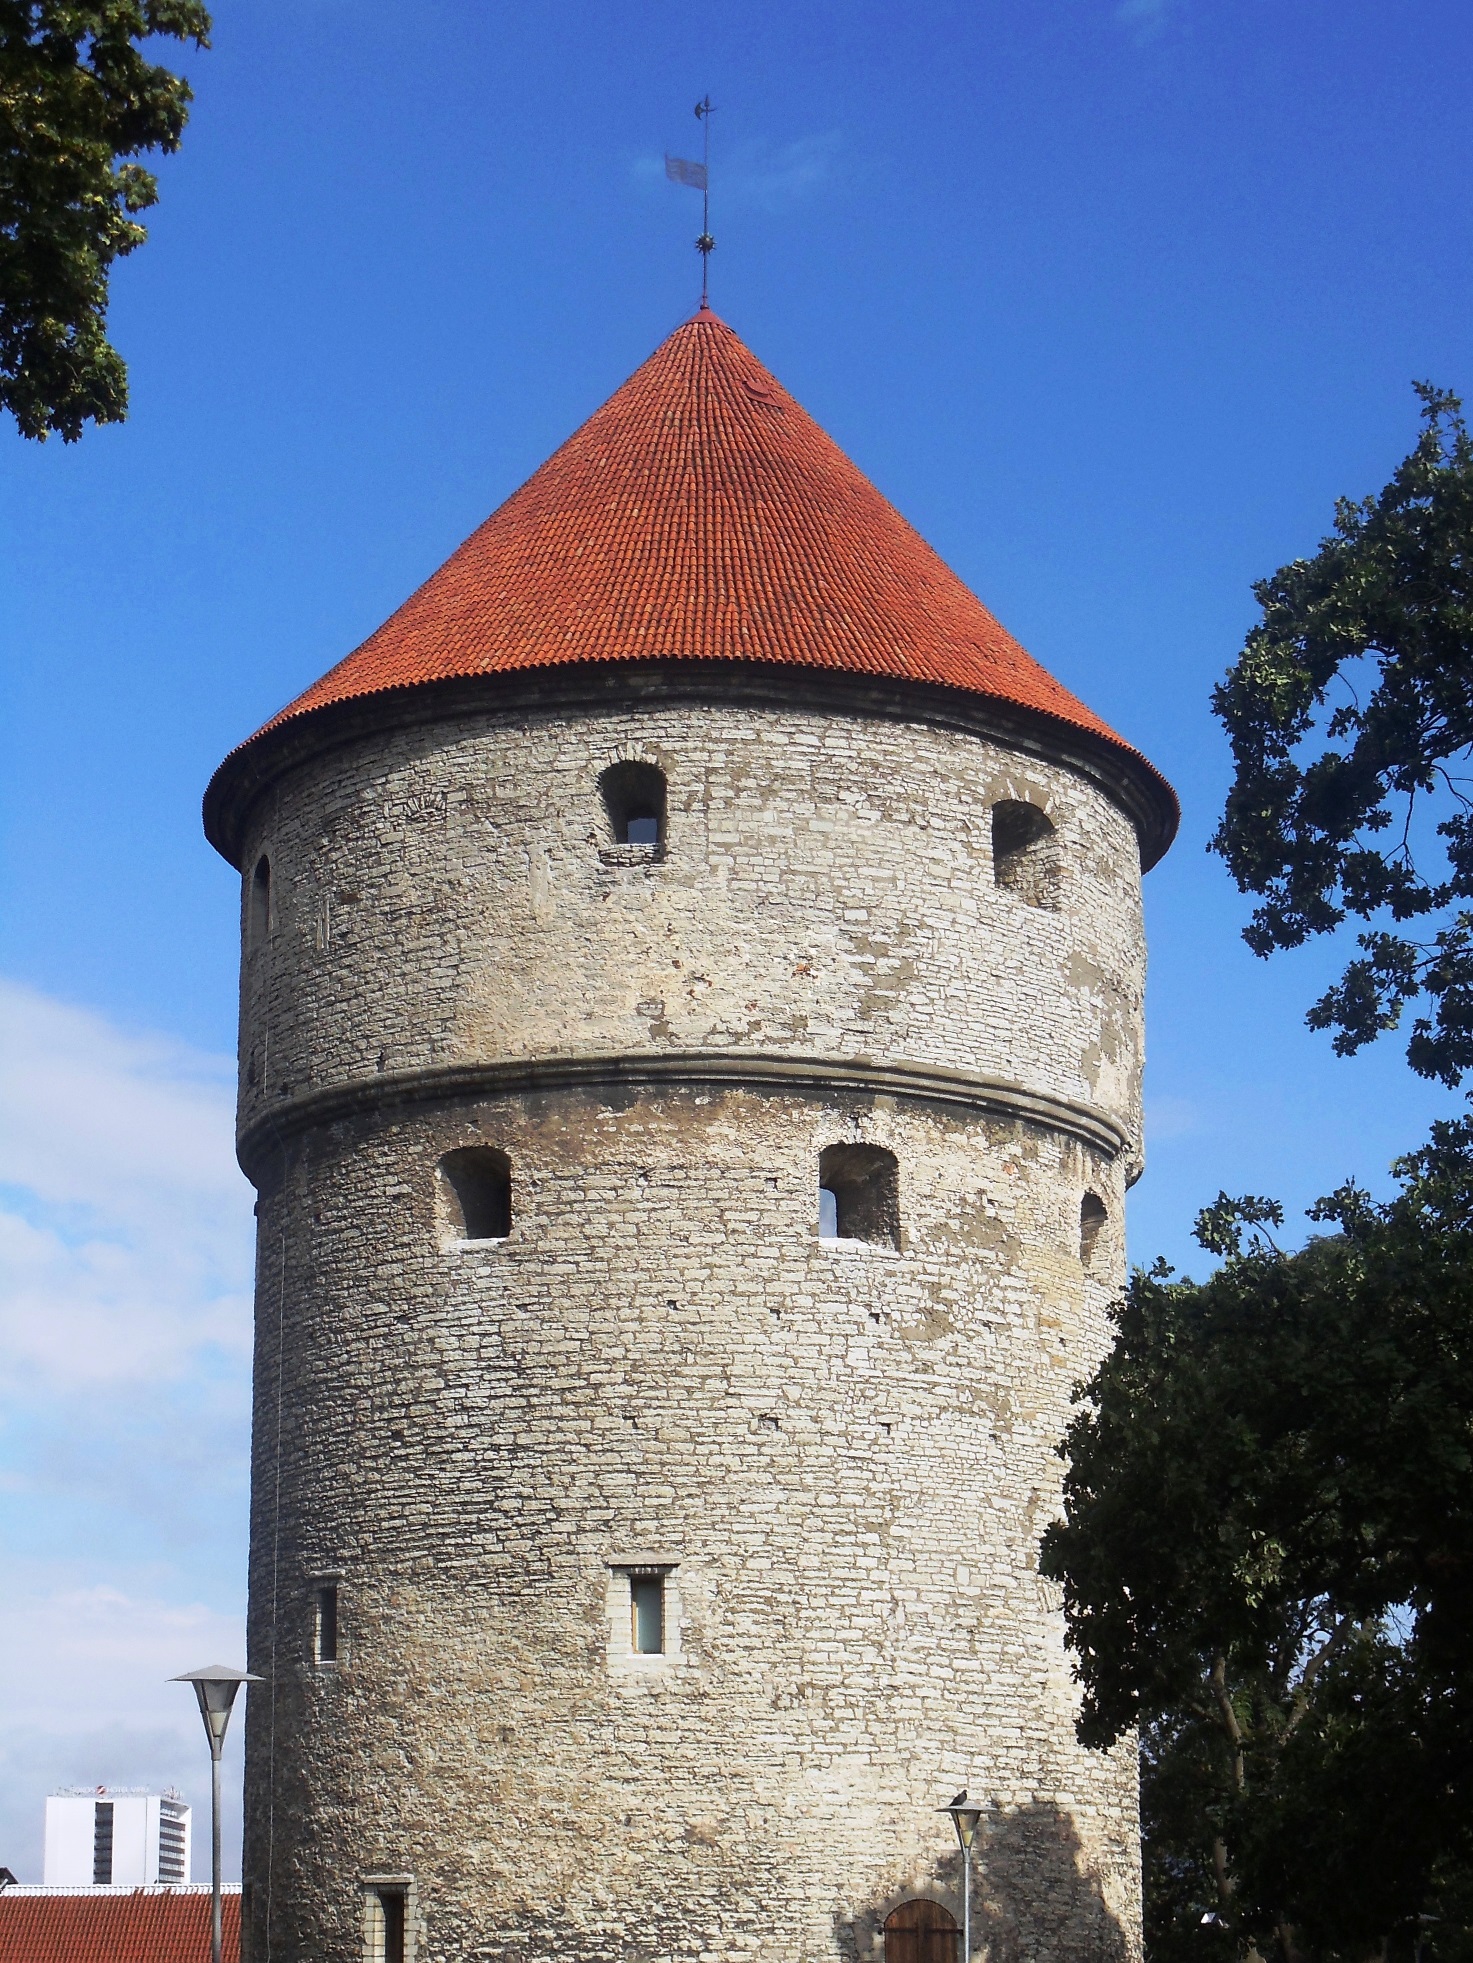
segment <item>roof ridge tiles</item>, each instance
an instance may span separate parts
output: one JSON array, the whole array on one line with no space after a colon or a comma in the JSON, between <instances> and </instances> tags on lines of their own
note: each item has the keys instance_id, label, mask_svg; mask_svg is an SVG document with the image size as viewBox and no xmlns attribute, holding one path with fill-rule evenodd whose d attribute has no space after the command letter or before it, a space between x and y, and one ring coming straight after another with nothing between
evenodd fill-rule
<instances>
[{"instance_id":1,"label":"roof ridge tiles","mask_svg":"<svg viewBox=\"0 0 1473 1963\"><path fill-rule=\"evenodd\" d=\"M210 1898L209 1889L100 1889L59 1892L9 1888L0 1892L0 1963L194 1963L208 1952L210 1937ZM227 1963L238 1963L241 1898L239 1887L222 1892L223 1953Z\"/></svg>"}]
</instances>

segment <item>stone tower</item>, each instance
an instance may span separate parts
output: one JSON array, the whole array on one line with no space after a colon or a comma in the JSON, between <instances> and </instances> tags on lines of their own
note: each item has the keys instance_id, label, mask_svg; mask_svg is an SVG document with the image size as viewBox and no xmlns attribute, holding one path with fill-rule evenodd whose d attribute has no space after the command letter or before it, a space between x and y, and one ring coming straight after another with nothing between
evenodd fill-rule
<instances>
[{"instance_id":1,"label":"stone tower","mask_svg":"<svg viewBox=\"0 0 1473 1963\"><path fill-rule=\"evenodd\" d=\"M1028 657L714 314L691 319L379 631L221 765L205 799L208 836L244 876L239 1154L259 1193L250 1654L245 1877L251 1963L735 1963L956 1963L962 1868L943 1804L962 1786L990 1806L974 1865L976 1950L999 1960L1129 1957L1139 1946L1134 1758L1080 1749L1058 1607L1036 1573L1038 1535L1056 1506L1069 1389L1100 1354L1122 1265L1123 1194L1140 1165L1141 873L1170 843L1176 804L1158 773Z\"/></svg>"}]
</instances>

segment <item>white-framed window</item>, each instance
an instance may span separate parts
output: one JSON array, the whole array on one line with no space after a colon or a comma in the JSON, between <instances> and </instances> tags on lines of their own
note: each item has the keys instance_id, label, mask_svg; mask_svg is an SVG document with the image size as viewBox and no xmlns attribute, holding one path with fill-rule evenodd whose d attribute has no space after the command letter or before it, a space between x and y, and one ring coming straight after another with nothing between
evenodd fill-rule
<instances>
[{"instance_id":1,"label":"white-framed window","mask_svg":"<svg viewBox=\"0 0 1473 1963\"><path fill-rule=\"evenodd\" d=\"M653 1557L612 1563L609 1572L608 1599L609 1634L608 1649L610 1667L635 1672L660 1671L678 1660L680 1642L680 1601L677 1579L678 1563L671 1559Z\"/></svg>"},{"instance_id":2,"label":"white-framed window","mask_svg":"<svg viewBox=\"0 0 1473 1963\"><path fill-rule=\"evenodd\" d=\"M637 1655L663 1655L665 1651L665 1606L666 1574L662 1571L648 1574L631 1574L629 1579L631 1602L631 1649Z\"/></svg>"}]
</instances>

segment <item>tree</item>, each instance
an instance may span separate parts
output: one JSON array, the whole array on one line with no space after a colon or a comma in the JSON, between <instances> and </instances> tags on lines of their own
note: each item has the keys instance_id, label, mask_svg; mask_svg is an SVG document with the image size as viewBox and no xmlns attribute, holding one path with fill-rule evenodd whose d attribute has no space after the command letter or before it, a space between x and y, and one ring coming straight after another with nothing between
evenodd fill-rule
<instances>
[{"instance_id":1,"label":"tree","mask_svg":"<svg viewBox=\"0 0 1473 1963\"><path fill-rule=\"evenodd\" d=\"M1336 1229L1293 1255L1280 1252L1266 1231L1282 1217L1272 1202L1220 1200L1198 1219L1198 1238L1224 1265L1202 1285L1157 1268L1136 1274L1117 1312L1117 1343L1081 1398L1066 1441L1065 1517L1046 1534L1041 1566L1064 1587L1068 1632L1084 1691L1080 1737L1104 1746L1135 1726L1142 1729L1150 1947L1155 1958L1230 1956L1246 1948L1341 1959L1412 1948L1419 1916L1442 1912L1431 1953L1455 1955L1473 1846L1473 1656L1465 1639L1473 1606L1473 1121L1438 1126L1428 1147L1398 1164L1401 1191L1382 1206L1351 1185L1317 1204L1311 1217Z\"/></svg>"},{"instance_id":2,"label":"tree","mask_svg":"<svg viewBox=\"0 0 1473 1963\"><path fill-rule=\"evenodd\" d=\"M1473 746L1473 449L1456 396L1423 384L1421 438L1378 497L1338 503L1333 531L1312 559L1294 561L1254 588L1263 615L1212 701L1231 741L1237 770L1214 844L1243 892L1262 896L1244 936L1260 956L1331 932L1349 918L1366 921L1358 955L1308 1013L1310 1027L1333 1030L1336 1052L1347 1055L1390 1028L1415 1004L1407 1056L1417 1072L1455 1086L1473 1063L1473 813L1465 767Z\"/></svg>"},{"instance_id":3,"label":"tree","mask_svg":"<svg viewBox=\"0 0 1473 1963\"><path fill-rule=\"evenodd\" d=\"M127 413L127 368L105 335L110 268L147 237L136 215L157 202L157 179L133 159L149 150L177 150L193 95L184 79L147 60L137 44L157 35L207 47L212 20L200 0L0 0L0 403L14 415L23 435L42 440L51 432L75 442L86 422L120 422Z\"/></svg>"}]
</instances>

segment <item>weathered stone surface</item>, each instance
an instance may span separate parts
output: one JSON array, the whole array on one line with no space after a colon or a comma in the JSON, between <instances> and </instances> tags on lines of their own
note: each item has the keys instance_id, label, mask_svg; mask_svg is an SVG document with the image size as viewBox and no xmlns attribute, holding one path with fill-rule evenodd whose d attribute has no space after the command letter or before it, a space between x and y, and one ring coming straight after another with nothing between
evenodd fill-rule
<instances>
[{"instance_id":1,"label":"weathered stone surface","mask_svg":"<svg viewBox=\"0 0 1473 1963\"><path fill-rule=\"evenodd\" d=\"M1122 1274L1124 1182L1136 1163L1143 965L1137 845L1128 820L1083 778L955 730L712 702L701 707L457 721L332 750L287 778L258 812L246 868L270 856L272 921L243 959L241 1122L261 1189L250 1664L271 1677L248 1713L247 1862L255 1963L361 1957L365 1878L398 1875L411 1884L411 1948L430 1959L852 1959L880 1954L884 1913L917 1892L960 1908L958 1854L941 1805L963 1784L998 1808L977 1868L979 1941L1008 1963L1134 1954L1139 1924L1134 1757L1079 1749L1060 1618L1036 1572L1036 1538L1057 1502L1069 1393L1107 1341L1105 1307ZM621 1083L477 1093L462 1073L521 1059L664 1056L693 1052L808 1059L803 1084ZM949 1102L825 1086L825 1058L968 1071L1103 1116L1127 1149L1099 1148L1077 1129ZM888 1148L900 1164L900 1249L818 1239L818 1155L844 1141ZM512 1232L503 1242L452 1242L436 1188L443 1153L494 1145L512 1164ZM1037 802L1057 827L1056 906L1035 907L993 881L990 810L1000 797ZM662 855L612 844L597 775L620 757L655 762L669 778L669 841ZM629 1654L627 1568L667 1569L668 1654ZM312 1661L310 1591L326 1575L340 1588L340 1661ZM1080 1257L1080 1205L1092 1191L1108 1212L1088 1265Z\"/></svg>"},{"instance_id":2,"label":"weathered stone surface","mask_svg":"<svg viewBox=\"0 0 1473 1963\"><path fill-rule=\"evenodd\" d=\"M949 730L812 713L735 709L707 708L416 727L322 756L263 814L245 862L270 854L275 933L245 961L242 1124L313 1087L476 1059L657 1047L902 1058L995 1075L1106 1108L1138 1135L1137 1072L1143 965L1136 841L1128 820L1088 784L1067 772ZM1062 865L1058 908L1030 907L991 878L991 805L1004 797L1037 803L1057 825ZM598 774L621 757L655 762L669 778L669 838L663 857L611 844Z\"/></svg>"}]
</instances>

